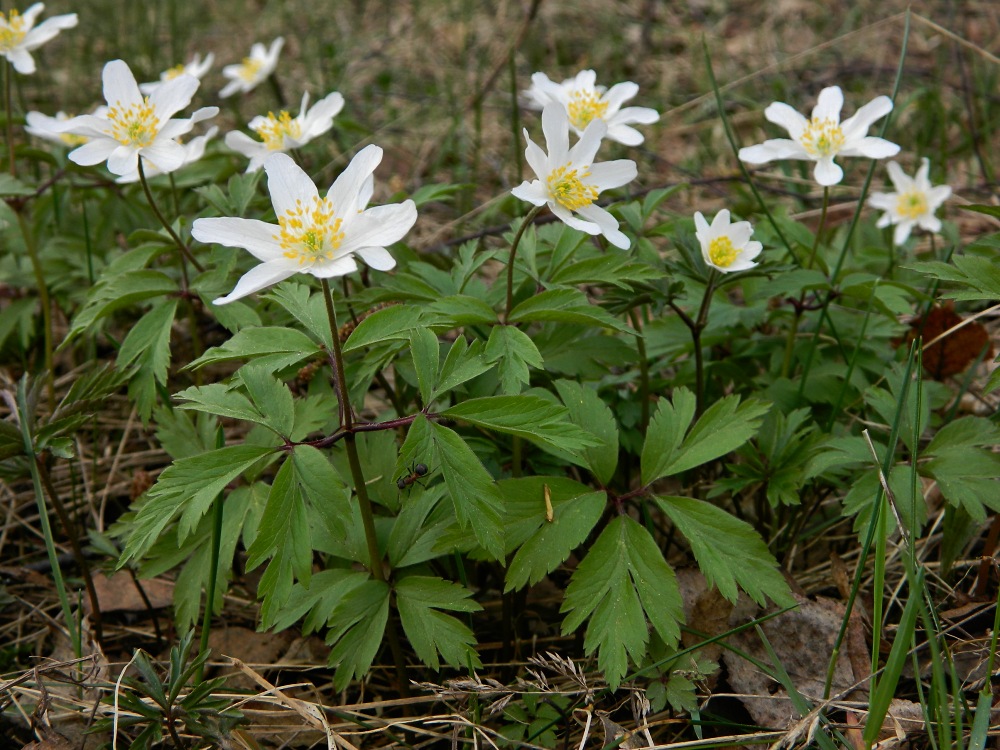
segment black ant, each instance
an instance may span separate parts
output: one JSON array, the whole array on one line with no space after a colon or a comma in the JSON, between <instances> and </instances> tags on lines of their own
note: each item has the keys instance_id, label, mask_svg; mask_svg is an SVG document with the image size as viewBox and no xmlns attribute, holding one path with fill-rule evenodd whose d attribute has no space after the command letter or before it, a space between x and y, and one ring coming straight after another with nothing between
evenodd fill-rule
<instances>
[{"instance_id":1,"label":"black ant","mask_svg":"<svg viewBox=\"0 0 1000 750\"><path fill-rule=\"evenodd\" d=\"M428 474L428 467L421 462L411 466L409 471L410 473L399 478L396 483L399 490L403 490L409 488L420 479Z\"/></svg>"}]
</instances>

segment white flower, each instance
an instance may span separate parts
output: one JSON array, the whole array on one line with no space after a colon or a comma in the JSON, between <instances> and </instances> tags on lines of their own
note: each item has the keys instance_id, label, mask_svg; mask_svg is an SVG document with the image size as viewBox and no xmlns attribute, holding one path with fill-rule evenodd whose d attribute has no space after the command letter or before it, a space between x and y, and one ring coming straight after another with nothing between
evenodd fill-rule
<instances>
[{"instance_id":1,"label":"white flower","mask_svg":"<svg viewBox=\"0 0 1000 750\"><path fill-rule=\"evenodd\" d=\"M714 218L710 226L700 212L695 213L694 218L696 229L696 236L700 244L703 258L707 265L724 273L746 270L758 264L751 261L762 252L762 243L750 240L753 230L750 222L744 221L730 224L730 210L722 209Z\"/></svg>"},{"instance_id":2,"label":"white flower","mask_svg":"<svg viewBox=\"0 0 1000 750\"><path fill-rule=\"evenodd\" d=\"M868 201L869 206L885 211L876 224L881 228L891 225L895 225L893 240L895 245L903 245L916 225L929 232L938 232L941 228L941 222L934 213L951 194L952 189L948 185L932 186L929 180L929 161L926 157L921 160L921 165L913 178L906 176L897 162L889 162L888 167L889 176L897 192L892 193L873 192Z\"/></svg>"},{"instance_id":3,"label":"white flower","mask_svg":"<svg viewBox=\"0 0 1000 750\"><path fill-rule=\"evenodd\" d=\"M344 275L357 270L355 255L376 270L388 271L396 262L384 247L402 239L417 219L416 207L412 199L397 204L366 208L374 189L373 173L382 158L382 148L370 145L359 152L322 199L309 176L286 154L274 153L263 164L278 225L248 219L223 217L197 219L192 226L192 236L202 242L244 248L262 262L243 276L229 295L214 300L215 304L226 304L305 271L321 279Z\"/></svg>"},{"instance_id":4,"label":"white flower","mask_svg":"<svg viewBox=\"0 0 1000 750\"><path fill-rule=\"evenodd\" d=\"M645 137L630 124L650 124L659 121L659 113L651 108L637 107L620 108L624 102L634 97L638 92L638 85L632 82L624 82L616 84L606 91L604 86L595 86L596 76L594 70L585 70L560 84L552 81L542 72L533 74L531 87L525 92L528 106L534 109L542 109L550 102L559 102L566 109L570 126L580 136L593 119L603 120L607 126L606 138L632 147L641 144Z\"/></svg>"},{"instance_id":5,"label":"white flower","mask_svg":"<svg viewBox=\"0 0 1000 750\"><path fill-rule=\"evenodd\" d=\"M214 61L214 54L209 52L203 60L198 53L186 64L180 64L161 73L159 81L138 84L140 91L144 94L149 94L162 83L173 79L184 74L191 75L200 81L213 65Z\"/></svg>"},{"instance_id":6,"label":"white flower","mask_svg":"<svg viewBox=\"0 0 1000 750\"><path fill-rule=\"evenodd\" d=\"M184 160L180 168L190 165L201 159L204 154L207 144L218 132L218 126L212 126L205 134L197 136L185 143L180 144L184 150ZM129 174L118 177L115 182L122 184L134 183L140 180L138 170ZM144 168L144 174L148 178L161 174L160 170L151 165L148 169Z\"/></svg>"},{"instance_id":7,"label":"white flower","mask_svg":"<svg viewBox=\"0 0 1000 750\"><path fill-rule=\"evenodd\" d=\"M753 165L783 159L811 160L816 162L814 174L817 183L822 186L833 186L843 179L843 170L832 160L837 156L860 156L876 159L891 157L899 152L900 146L878 137L867 136L868 130L874 122L889 113L894 105L887 96L879 96L859 109L853 116L841 122L840 115L843 104L843 95L839 87L833 86L821 90L811 118L807 119L787 104L775 102L768 106L764 113L767 120L786 129L792 139L772 139L760 144L740 149L738 158Z\"/></svg>"},{"instance_id":8,"label":"white flower","mask_svg":"<svg viewBox=\"0 0 1000 750\"><path fill-rule=\"evenodd\" d=\"M68 147L74 148L87 142L87 137L68 133L64 131L65 126L72 118L61 110L53 117L34 110L25 114L26 125L25 131L36 137Z\"/></svg>"},{"instance_id":9,"label":"white flower","mask_svg":"<svg viewBox=\"0 0 1000 750\"><path fill-rule=\"evenodd\" d=\"M208 107L197 110L190 119L169 119L178 111L188 105L199 84L198 79L185 74L159 85L148 97L143 98L129 66L119 59L106 64L103 73L104 94L109 106L103 115L83 115L68 121L64 127L64 132L86 137L89 141L67 155L70 160L85 167L105 161L113 174L124 175L137 171L140 156L161 172L172 172L184 164L186 150L175 140L190 131L195 123L219 113L217 107Z\"/></svg>"},{"instance_id":10,"label":"white flower","mask_svg":"<svg viewBox=\"0 0 1000 750\"><path fill-rule=\"evenodd\" d=\"M262 43L253 43L249 57L244 58L241 63L228 65L223 68L222 73L229 81L220 92L220 97L226 98L238 92L246 93L252 90L272 74L276 67L280 53L284 43L284 37L277 37L267 49Z\"/></svg>"},{"instance_id":11,"label":"white flower","mask_svg":"<svg viewBox=\"0 0 1000 750\"><path fill-rule=\"evenodd\" d=\"M607 128L603 120L595 119L585 128L581 139L570 149L567 112L559 103L551 103L543 109L542 124L548 150L548 155L531 140L525 128L524 133L527 144L525 153L527 161L539 179L524 182L511 191L516 197L538 206L547 204L554 214L568 225L592 235L602 234L615 246L626 249L630 246L630 239L619 230L617 220L608 212L594 203L601 191L622 186L636 177L637 169L633 161L625 160L597 163L592 162Z\"/></svg>"},{"instance_id":12,"label":"white flower","mask_svg":"<svg viewBox=\"0 0 1000 750\"><path fill-rule=\"evenodd\" d=\"M334 117L344 106L343 96L337 92L333 92L308 109L309 93L304 94L299 115L293 119L288 111L282 110L276 115L270 112L266 117L258 116L249 122L249 128L259 135L263 141L254 140L244 133L235 130L226 135L225 142L227 146L250 159L246 172L253 172L259 169L270 154L276 152L284 152L303 145L331 129Z\"/></svg>"},{"instance_id":13,"label":"white flower","mask_svg":"<svg viewBox=\"0 0 1000 750\"><path fill-rule=\"evenodd\" d=\"M56 36L61 30L76 27L78 19L75 13L50 17L36 27L34 22L44 9L44 3L34 3L22 15L16 10L12 10L6 15L0 12L0 52L12 65L17 72L23 74L33 74L37 67L30 52Z\"/></svg>"}]
</instances>

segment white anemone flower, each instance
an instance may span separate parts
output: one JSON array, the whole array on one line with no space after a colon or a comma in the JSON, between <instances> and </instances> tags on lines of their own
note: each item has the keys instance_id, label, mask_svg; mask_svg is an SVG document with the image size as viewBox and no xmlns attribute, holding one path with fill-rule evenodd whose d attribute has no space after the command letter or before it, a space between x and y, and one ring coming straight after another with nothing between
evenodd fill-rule
<instances>
[{"instance_id":1,"label":"white anemone flower","mask_svg":"<svg viewBox=\"0 0 1000 750\"><path fill-rule=\"evenodd\" d=\"M26 123L25 131L31 135L66 147L75 148L89 141L88 137L67 133L64 129L66 125L72 118L62 111L56 113L54 117L35 111L31 111L25 114Z\"/></svg>"},{"instance_id":2,"label":"white anemone flower","mask_svg":"<svg viewBox=\"0 0 1000 750\"><path fill-rule=\"evenodd\" d=\"M899 152L900 146L884 139L866 135L872 124L892 110L893 104L889 96L879 96L859 109L853 116L841 122L840 115L843 104L843 94L838 86L822 89L810 120L806 118L787 104L775 102L768 106L764 113L767 120L786 129L792 139L772 139L760 144L740 149L739 158L746 163L757 164L786 159L807 160L816 161L814 176L817 183L825 187L838 184L843 179L843 170L833 161L836 156L858 156L876 159L891 157Z\"/></svg>"},{"instance_id":3,"label":"white anemone flower","mask_svg":"<svg viewBox=\"0 0 1000 750\"><path fill-rule=\"evenodd\" d=\"M370 144L357 154L323 198L307 174L285 153L272 154L264 163L271 199L278 221L276 225L257 220L226 217L197 219L192 226L192 236L201 242L243 248L262 262L242 277L231 293L213 301L219 305L237 300L300 273L308 273L319 278L329 278L349 274L357 269L355 255L375 270L386 271L395 266L395 261L385 248L403 238L416 221L417 211L413 201L366 208L374 190L373 172L382 159L382 149Z\"/></svg>"},{"instance_id":4,"label":"white anemone flower","mask_svg":"<svg viewBox=\"0 0 1000 750\"><path fill-rule=\"evenodd\" d=\"M172 172L184 164L186 150L175 140L190 131L195 123L218 114L218 107L207 107L196 111L190 119L170 119L174 114L188 105L199 84L197 79L186 74L161 84L147 97L143 97L128 65L119 59L105 64L103 75L104 94L109 106L103 115L82 115L68 121L64 127L65 132L89 138L86 144L69 153L68 158L77 164L88 166L107 161L108 170L117 175L126 175L138 170L140 156L161 172Z\"/></svg>"},{"instance_id":5,"label":"white anemone flower","mask_svg":"<svg viewBox=\"0 0 1000 750\"><path fill-rule=\"evenodd\" d=\"M934 213L951 194L952 189L948 185L932 186L929 180L929 159L924 157L914 177L908 177L897 162L889 162L887 169L896 192L890 193L875 192L869 197L868 204L874 208L884 211L876 226L882 228L895 225L893 240L896 246L905 243L914 227L919 227L933 234L941 230L941 222Z\"/></svg>"},{"instance_id":6,"label":"white anemone flower","mask_svg":"<svg viewBox=\"0 0 1000 750\"><path fill-rule=\"evenodd\" d=\"M208 53L203 60L200 54L196 54L187 64L180 64L160 73L160 81L140 83L139 87L141 92L148 95L158 86L167 81L172 80L184 74L191 75L200 81L211 68L214 62L214 53Z\"/></svg>"},{"instance_id":7,"label":"white anemone flower","mask_svg":"<svg viewBox=\"0 0 1000 750\"><path fill-rule=\"evenodd\" d=\"M334 92L319 101L310 109L308 105L309 93L304 94L299 115L293 118L288 111L282 110L276 115L270 111L267 116L257 116L250 121L249 126L262 140L258 141L239 131L232 131L225 136L225 144L250 159L246 172L253 172L259 169L270 154L277 152L284 152L301 146L331 129L334 118L344 106L344 98L340 93Z\"/></svg>"},{"instance_id":8,"label":"white anemone flower","mask_svg":"<svg viewBox=\"0 0 1000 750\"><path fill-rule=\"evenodd\" d=\"M600 119L592 120L577 143L569 148L569 124L566 111L559 103L550 103L543 109L542 122L548 154L532 141L525 128L524 135L527 143L525 157L539 179L524 182L511 191L516 197L538 206L547 205L557 217L569 226L592 235L603 234L613 245L627 250L631 243L628 237L620 231L617 220L607 211L594 203L601 191L625 185L637 176L636 164L630 160L621 160L599 163L592 162L608 126Z\"/></svg>"},{"instance_id":9,"label":"white anemone flower","mask_svg":"<svg viewBox=\"0 0 1000 750\"><path fill-rule=\"evenodd\" d=\"M717 213L710 226L700 212L695 213L696 236L700 244L703 258L706 264L719 271L725 273L747 270L758 264L751 261L762 252L762 242L749 240L754 230L748 221L730 223L730 213L728 209L723 209Z\"/></svg>"},{"instance_id":10,"label":"white anemone flower","mask_svg":"<svg viewBox=\"0 0 1000 750\"><path fill-rule=\"evenodd\" d=\"M190 165L200 160L204 155L208 142L218 134L218 126L212 126L206 133L192 138L188 141L179 143L184 150L184 160L180 168ZM127 184L139 181L138 169L135 172L118 177L115 182L122 184ZM151 165L148 169L144 168L144 174L148 178L161 174L160 170Z\"/></svg>"},{"instance_id":11,"label":"white anemone flower","mask_svg":"<svg viewBox=\"0 0 1000 750\"><path fill-rule=\"evenodd\" d=\"M19 74L33 74L36 70L36 65L30 52L55 37L61 30L75 27L79 21L76 13L54 16L35 26L35 21L44 9L44 4L39 2L32 5L21 15L17 10L12 10L7 14L0 12L0 52L11 64Z\"/></svg>"},{"instance_id":12,"label":"white anemone flower","mask_svg":"<svg viewBox=\"0 0 1000 750\"><path fill-rule=\"evenodd\" d=\"M570 125L579 137L593 119L603 120L607 126L606 138L630 146L635 146L643 143L644 137L632 124L649 124L657 122L660 116L656 110L643 107L622 107L623 103L633 98L638 92L639 86L632 82L617 83L609 89L596 85L596 73L592 70L583 70L575 76L560 83L553 82L543 73L539 72L532 75L532 85L525 93L528 106L534 109L542 109L550 102L559 102L566 110Z\"/></svg>"},{"instance_id":13,"label":"white anemone flower","mask_svg":"<svg viewBox=\"0 0 1000 750\"><path fill-rule=\"evenodd\" d=\"M225 66L222 70L223 75L230 80L219 93L221 98L226 98L238 92L246 93L252 90L270 76L276 68L279 56L284 44L284 38L279 36L271 43L270 47L266 47L261 43L253 43L250 54L240 63Z\"/></svg>"}]
</instances>

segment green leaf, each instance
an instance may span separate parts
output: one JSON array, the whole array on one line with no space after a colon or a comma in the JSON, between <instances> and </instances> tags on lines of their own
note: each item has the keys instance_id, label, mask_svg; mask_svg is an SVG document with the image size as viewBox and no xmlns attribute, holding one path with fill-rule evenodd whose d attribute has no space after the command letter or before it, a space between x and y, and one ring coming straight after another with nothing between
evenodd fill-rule
<instances>
[{"instance_id":1,"label":"green leaf","mask_svg":"<svg viewBox=\"0 0 1000 750\"><path fill-rule=\"evenodd\" d=\"M441 412L442 416L464 421L491 430L521 437L545 447L575 451L597 444L597 440L584 430L568 421L568 410L537 396L523 394L511 396L494 396L469 399Z\"/></svg>"},{"instance_id":2,"label":"green leaf","mask_svg":"<svg viewBox=\"0 0 1000 750\"><path fill-rule=\"evenodd\" d=\"M382 643L389 612L390 588L384 581L368 580L346 594L334 609L330 619L331 630L326 641L333 645L329 658L329 664L336 667L334 678L334 688L339 691L345 689L353 679L365 677Z\"/></svg>"},{"instance_id":3,"label":"green leaf","mask_svg":"<svg viewBox=\"0 0 1000 750\"><path fill-rule=\"evenodd\" d=\"M584 284L609 284L626 289L631 288L633 282L647 281L663 277L663 272L622 254L610 253L568 263L559 268L549 279L552 283L574 286Z\"/></svg>"},{"instance_id":4,"label":"green leaf","mask_svg":"<svg viewBox=\"0 0 1000 750\"><path fill-rule=\"evenodd\" d=\"M182 401L178 406L179 409L190 409L220 416L248 421L264 425L267 419L251 402L245 395L221 383L214 383L204 386L194 386L175 394L175 399Z\"/></svg>"},{"instance_id":5,"label":"green leaf","mask_svg":"<svg viewBox=\"0 0 1000 750\"><path fill-rule=\"evenodd\" d=\"M223 345L211 348L188 365L186 369L196 369L213 363L235 360L262 360L260 364L267 367L270 373L316 356L324 350L305 334L295 329L280 327L256 327L243 329L238 332Z\"/></svg>"},{"instance_id":6,"label":"green leaf","mask_svg":"<svg viewBox=\"0 0 1000 750\"><path fill-rule=\"evenodd\" d=\"M414 490L413 496L407 498L399 514L393 523L387 546L388 557L394 569L417 564L441 556L442 552L436 549L437 543L454 523L453 518L441 502L445 488L442 484L424 491Z\"/></svg>"},{"instance_id":7,"label":"green leaf","mask_svg":"<svg viewBox=\"0 0 1000 750\"><path fill-rule=\"evenodd\" d=\"M190 532L218 494L231 482L263 458L273 452L272 448L250 445L235 445L176 461L162 472L157 481L147 493L147 501L139 507L118 566L123 566L128 560L140 558L163 532L167 526L180 515L179 542Z\"/></svg>"},{"instance_id":8,"label":"green leaf","mask_svg":"<svg viewBox=\"0 0 1000 750\"><path fill-rule=\"evenodd\" d=\"M462 529L471 527L477 541L494 559L501 559L504 553L503 528L501 521L502 499L493 479L465 441L455 432L441 425L428 421L421 415L409 429L428 430L433 446L434 463L440 467L446 486L451 496L456 517Z\"/></svg>"},{"instance_id":9,"label":"green leaf","mask_svg":"<svg viewBox=\"0 0 1000 750\"><path fill-rule=\"evenodd\" d=\"M492 365L487 360L483 351L483 342L477 339L469 345L463 335L459 336L452 345L438 375L438 381L431 394L430 401L434 401L445 393L491 369Z\"/></svg>"},{"instance_id":10,"label":"green leaf","mask_svg":"<svg viewBox=\"0 0 1000 750\"><path fill-rule=\"evenodd\" d=\"M422 576L410 576L399 581L395 586L396 602L403 628L418 657L427 665L436 670L440 668L439 654L446 663L459 668L478 668L482 665L474 649L475 639L470 629L454 617L444 614L438 610L469 612L482 610L479 604L469 599L472 593L462 586L438 578Z\"/></svg>"},{"instance_id":11,"label":"green leaf","mask_svg":"<svg viewBox=\"0 0 1000 750\"><path fill-rule=\"evenodd\" d=\"M494 309L481 299L465 295L453 295L436 300L428 306L428 314L434 325L446 325L451 328L462 326L477 325L492 325L497 323L497 314Z\"/></svg>"},{"instance_id":12,"label":"green leaf","mask_svg":"<svg viewBox=\"0 0 1000 750\"><path fill-rule=\"evenodd\" d=\"M599 397L596 390L568 380L558 380L554 384L562 401L569 410L571 422L591 433L599 442L596 446L583 449L582 454L586 461L588 467L601 484L606 486L611 480L617 467L619 448L619 438L617 424L611 410Z\"/></svg>"},{"instance_id":13,"label":"green leaf","mask_svg":"<svg viewBox=\"0 0 1000 750\"><path fill-rule=\"evenodd\" d=\"M254 364L240 368L239 375L254 405L265 421L261 423L283 438L287 438L291 433L295 418L294 401L291 393L285 383L272 376L264 365Z\"/></svg>"},{"instance_id":14,"label":"green leaf","mask_svg":"<svg viewBox=\"0 0 1000 750\"><path fill-rule=\"evenodd\" d=\"M126 370L135 365L137 369L130 378L129 395L135 401L138 412L145 423L150 417L157 398L156 384L166 385L170 358L170 335L177 304L176 299L154 307L135 324L126 336L118 353L117 364L119 369Z\"/></svg>"},{"instance_id":15,"label":"green leaf","mask_svg":"<svg viewBox=\"0 0 1000 750\"><path fill-rule=\"evenodd\" d=\"M757 401L741 403L738 395L727 396L709 407L695 425L688 431L695 414L695 397L687 388L676 388L673 395L673 403L665 399L661 400L651 421L641 456L642 482L647 485L660 478L672 475L703 464L726 454L743 444L755 434L769 406Z\"/></svg>"},{"instance_id":16,"label":"green leaf","mask_svg":"<svg viewBox=\"0 0 1000 750\"><path fill-rule=\"evenodd\" d=\"M279 304L294 317L328 349L332 349L332 337L329 320L322 292L314 294L308 285L286 282L272 288L266 296Z\"/></svg>"},{"instance_id":17,"label":"green leaf","mask_svg":"<svg viewBox=\"0 0 1000 750\"><path fill-rule=\"evenodd\" d=\"M410 349L422 401L426 405L431 403L433 385L437 379L440 360L440 345L437 337L429 329L422 327L410 330Z\"/></svg>"},{"instance_id":18,"label":"green leaf","mask_svg":"<svg viewBox=\"0 0 1000 750\"><path fill-rule=\"evenodd\" d=\"M944 297L959 300L982 301L993 301L1000 297L1000 272L994 258L974 255L953 255L951 265L938 261L913 262L906 267L939 280L954 282L960 287L957 291L942 291Z\"/></svg>"},{"instance_id":19,"label":"green leaf","mask_svg":"<svg viewBox=\"0 0 1000 750\"><path fill-rule=\"evenodd\" d=\"M304 617L301 630L305 636L324 628L336 606L352 590L365 583L369 577L368 571L335 568L320 571L311 576L308 581L295 584L283 608L275 614L275 619L262 621L262 627L280 631L290 627Z\"/></svg>"},{"instance_id":20,"label":"green leaf","mask_svg":"<svg viewBox=\"0 0 1000 750\"><path fill-rule=\"evenodd\" d=\"M508 568L504 593L538 583L545 576L566 560L574 549L584 542L600 518L607 504L607 493L598 491L582 493L568 498L554 498L551 489L543 483L535 498L537 502L537 517L545 520L538 529L517 551ZM552 513L544 504L547 490Z\"/></svg>"},{"instance_id":21,"label":"green leaf","mask_svg":"<svg viewBox=\"0 0 1000 750\"><path fill-rule=\"evenodd\" d=\"M539 369L543 368L544 362L535 344L524 332L514 326L499 325L492 328L485 352L485 358L497 368L501 383L502 392L506 394L515 394L520 392L523 385L529 382L529 366Z\"/></svg>"},{"instance_id":22,"label":"green leaf","mask_svg":"<svg viewBox=\"0 0 1000 750\"><path fill-rule=\"evenodd\" d=\"M442 183L433 183L422 186L412 193L410 197L418 208L430 202L439 202L444 201L450 198L457 192L462 189L462 185L458 184Z\"/></svg>"},{"instance_id":23,"label":"green leaf","mask_svg":"<svg viewBox=\"0 0 1000 750\"><path fill-rule=\"evenodd\" d=\"M735 603L738 596L738 585L757 603L764 607L766 596L783 607L792 604L788 586L778 567L777 563L758 533L747 523L704 501L681 497L656 497L657 503L689 542L699 566L709 583L716 585L726 598Z\"/></svg>"},{"instance_id":24,"label":"green leaf","mask_svg":"<svg viewBox=\"0 0 1000 750\"><path fill-rule=\"evenodd\" d=\"M375 312L360 322L343 345L343 352L346 353L384 341L408 340L410 331L421 326L422 308L414 305L393 305Z\"/></svg>"},{"instance_id":25,"label":"green leaf","mask_svg":"<svg viewBox=\"0 0 1000 750\"><path fill-rule=\"evenodd\" d=\"M120 309L151 298L175 294L179 291L177 284L165 274L159 271L140 269L122 273L116 276L99 281L90 292L85 306L74 319L72 328L67 338L74 338L100 319Z\"/></svg>"},{"instance_id":26,"label":"green leaf","mask_svg":"<svg viewBox=\"0 0 1000 750\"><path fill-rule=\"evenodd\" d=\"M5 172L0 174L0 197L10 197L34 195L36 191L31 186L27 185L9 174Z\"/></svg>"},{"instance_id":27,"label":"green leaf","mask_svg":"<svg viewBox=\"0 0 1000 750\"><path fill-rule=\"evenodd\" d=\"M674 574L647 530L627 516L618 516L607 526L573 574L560 611L569 613L561 626L564 634L572 633L589 617L584 646L587 655L598 649L598 664L612 689L616 689L628 669L628 658L639 664L646 652L648 633L644 613L665 643L675 645L680 639L679 623L683 618L682 602Z\"/></svg>"},{"instance_id":28,"label":"green leaf","mask_svg":"<svg viewBox=\"0 0 1000 750\"><path fill-rule=\"evenodd\" d=\"M517 305L511 312L508 322L515 323L550 321L600 326L613 329L623 333L634 333L630 327L601 308L591 303L583 292L573 289L552 289L533 296Z\"/></svg>"}]
</instances>

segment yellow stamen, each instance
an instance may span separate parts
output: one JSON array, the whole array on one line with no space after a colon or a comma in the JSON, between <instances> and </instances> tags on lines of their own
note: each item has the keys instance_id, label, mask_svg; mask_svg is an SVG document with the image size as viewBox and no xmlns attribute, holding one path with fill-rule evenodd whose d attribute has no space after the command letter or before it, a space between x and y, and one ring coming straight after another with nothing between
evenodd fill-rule
<instances>
[{"instance_id":1,"label":"yellow stamen","mask_svg":"<svg viewBox=\"0 0 1000 750\"><path fill-rule=\"evenodd\" d=\"M185 64L179 64L169 69L164 73L163 78L165 80L172 80L176 78L185 73Z\"/></svg>"},{"instance_id":2,"label":"yellow stamen","mask_svg":"<svg viewBox=\"0 0 1000 750\"><path fill-rule=\"evenodd\" d=\"M4 13L0 13L0 53L10 52L20 45L27 32L24 26L24 20L19 14L17 10L12 10L6 18Z\"/></svg>"},{"instance_id":3,"label":"yellow stamen","mask_svg":"<svg viewBox=\"0 0 1000 750\"><path fill-rule=\"evenodd\" d=\"M926 198L923 192L916 190L901 194L897 197L896 209L897 213L905 219L915 220L923 216L927 213L928 209Z\"/></svg>"},{"instance_id":4,"label":"yellow stamen","mask_svg":"<svg viewBox=\"0 0 1000 750\"><path fill-rule=\"evenodd\" d=\"M591 176L586 166L571 170L571 162L552 171L547 179L547 184L550 195L559 203L571 211L577 210L594 202L598 196L598 189L591 185L584 184L581 179Z\"/></svg>"},{"instance_id":5,"label":"yellow stamen","mask_svg":"<svg viewBox=\"0 0 1000 750\"><path fill-rule=\"evenodd\" d=\"M602 119L605 115L608 108L608 103L601 100L600 96L590 91L582 91L578 90L573 92L568 107L568 115L571 123L577 130L584 130L593 119Z\"/></svg>"},{"instance_id":6,"label":"yellow stamen","mask_svg":"<svg viewBox=\"0 0 1000 750\"><path fill-rule=\"evenodd\" d=\"M159 122L154 108L146 97L141 104L133 104L126 107L119 100L109 109L108 116L112 129L111 136L124 145L143 147L147 146L155 140L159 130Z\"/></svg>"},{"instance_id":7,"label":"yellow stamen","mask_svg":"<svg viewBox=\"0 0 1000 750\"><path fill-rule=\"evenodd\" d=\"M279 219L280 232L273 237L280 242L285 257L297 261L300 266L311 265L327 260L333 260L335 252L340 246L345 236L341 228L343 222L341 218L333 219L334 207L325 199L314 197L310 206L306 206L301 200L296 201L295 208L287 210Z\"/></svg>"},{"instance_id":8,"label":"yellow stamen","mask_svg":"<svg viewBox=\"0 0 1000 750\"><path fill-rule=\"evenodd\" d=\"M843 146L846 139L840 126L829 118L820 119L812 118L799 139L801 145L810 156L817 157L824 157L836 155Z\"/></svg>"},{"instance_id":9,"label":"yellow stamen","mask_svg":"<svg viewBox=\"0 0 1000 750\"><path fill-rule=\"evenodd\" d=\"M283 110L276 116L270 111L265 121L254 128L269 150L284 150L286 138L298 139L301 135L301 126L299 122L291 117L290 113Z\"/></svg>"},{"instance_id":10,"label":"yellow stamen","mask_svg":"<svg viewBox=\"0 0 1000 750\"><path fill-rule=\"evenodd\" d=\"M89 138L85 136L67 133L63 133L59 135L60 140L68 146L72 147L76 147L88 142Z\"/></svg>"},{"instance_id":11,"label":"yellow stamen","mask_svg":"<svg viewBox=\"0 0 1000 750\"><path fill-rule=\"evenodd\" d=\"M738 256L738 252L732 243L731 239L727 236L723 235L710 240L708 252L709 258L714 265L721 268L727 268L733 264Z\"/></svg>"},{"instance_id":12,"label":"yellow stamen","mask_svg":"<svg viewBox=\"0 0 1000 750\"><path fill-rule=\"evenodd\" d=\"M259 71L263 64L261 60L248 57L243 59L241 67L238 74L240 78L248 82L252 82L256 80Z\"/></svg>"}]
</instances>

